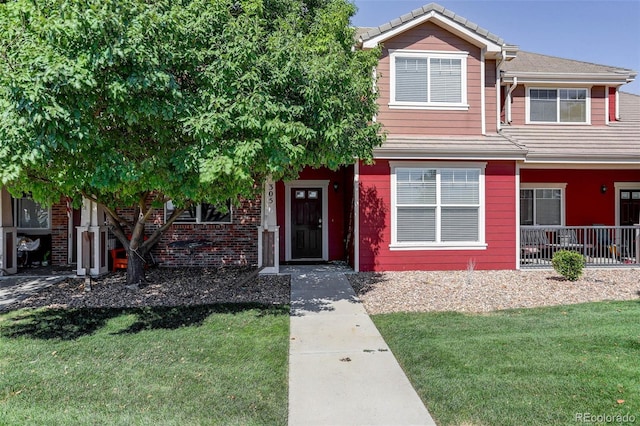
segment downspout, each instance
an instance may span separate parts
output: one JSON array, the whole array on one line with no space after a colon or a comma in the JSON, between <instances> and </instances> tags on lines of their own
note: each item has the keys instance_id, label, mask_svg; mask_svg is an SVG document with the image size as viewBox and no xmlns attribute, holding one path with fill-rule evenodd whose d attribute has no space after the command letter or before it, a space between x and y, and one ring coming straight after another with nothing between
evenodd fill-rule
<instances>
[{"instance_id":1,"label":"downspout","mask_svg":"<svg viewBox=\"0 0 640 426\"><path fill-rule=\"evenodd\" d=\"M506 95L505 99L506 107L507 107L506 112L506 116L505 118L506 122L510 124L512 120L511 113L511 93L514 91L518 84L517 80L517 76L513 78L513 82Z\"/></svg>"},{"instance_id":2,"label":"downspout","mask_svg":"<svg viewBox=\"0 0 640 426\"><path fill-rule=\"evenodd\" d=\"M506 56L506 52L503 50L501 53L501 58L496 63L496 81L495 85L496 89L496 126L497 132L501 132L501 122L500 118L501 104L500 105L501 98L500 94L501 88L501 67L505 60Z\"/></svg>"},{"instance_id":3,"label":"downspout","mask_svg":"<svg viewBox=\"0 0 640 426\"><path fill-rule=\"evenodd\" d=\"M481 90L481 134L486 136L486 116L485 93L485 67L486 47L481 50L481 59L480 66L481 64L480 74L481 82L480 86Z\"/></svg>"},{"instance_id":4,"label":"downspout","mask_svg":"<svg viewBox=\"0 0 640 426\"><path fill-rule=\"evenodd\" d=\"M610 124L610 86L606 85L605 88L605 124L608 125Z\"/></svg>"},{"instance_id":5,"label":"downspout","mask_svg":"<svg viewBox=\"0 0 640 426\"><path fill-rule=\"evenodd\" d=\"M360 190L359 186L360 180L360 173L359 166L360 160L356 158L354 166L353 195L354 211L354 227L353 225L354 233L353 237L354 251L354 272L360 272L360 228L359 224L360 218L359 202Z\"/></svg>"},{"instance_id":6,"label":"downspout","mask_svg":"<svg viewBox=\"0 0 640 426\"><path fill-rule=\"evenodd\" d=\"M619 87L616 87L616 91L615 108L615 117L616 121L620 121L620 117L619 98Z\"/></svg>"}]
</instances>

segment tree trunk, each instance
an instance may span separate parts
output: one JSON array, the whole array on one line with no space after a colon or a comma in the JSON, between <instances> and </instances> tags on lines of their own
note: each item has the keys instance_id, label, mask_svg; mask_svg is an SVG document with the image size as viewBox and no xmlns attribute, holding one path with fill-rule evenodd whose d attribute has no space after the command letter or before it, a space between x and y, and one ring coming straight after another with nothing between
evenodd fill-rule
<instances>
[{"instance_id":1,"label":"tree trunk","mask_svg":"<svg viewBox=\"0 0 640 426\"><path fill-rule=\"evenodd\" d=\"M127 287L132 288L139 288L142 283L146 281L145 274L145 263L139 252L136 252L131 249L129 249L127 253L128 258L127 267L127 276L126 281Z\"/></svg>"}]
</instances>

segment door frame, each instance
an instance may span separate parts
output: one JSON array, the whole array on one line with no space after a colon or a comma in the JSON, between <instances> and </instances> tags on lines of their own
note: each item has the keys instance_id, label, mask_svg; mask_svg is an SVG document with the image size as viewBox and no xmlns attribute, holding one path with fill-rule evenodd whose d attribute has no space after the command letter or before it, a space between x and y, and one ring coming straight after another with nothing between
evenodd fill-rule
<instances>
[{"instance_id":1,"label":"door frame","mask_svg":"<svg viewBox=\"0 0 640 426\"><path fill-rule=\"evenodd\" d=\"M313 260L329 261L328 238L328 230L329 226L328 215L328 198L329 180L298 180L284 183L285 189L285 261L292 261L292 244L291 240L292 236L291 215L291 188L322 188L322 194L322 258L304 259L295 259L296 261Z\"/></svg>"},{"instance_id":2,"label":"door frame","mask_svg":"<svg viewBox=\"0 0 640 426\"><path fill-rule=\"evenodd\" d=\"M615 225L620 227L620 190L636 190L640 189L640 182L614 182L615 196Z\"/></svg>"}]
</instances>

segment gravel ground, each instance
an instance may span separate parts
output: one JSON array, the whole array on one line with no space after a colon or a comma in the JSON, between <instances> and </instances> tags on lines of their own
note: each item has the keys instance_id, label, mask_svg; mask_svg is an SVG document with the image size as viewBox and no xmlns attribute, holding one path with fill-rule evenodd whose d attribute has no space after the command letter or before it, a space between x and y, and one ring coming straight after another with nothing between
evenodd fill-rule
<instances>
[{"instance_id":1,"label":"gravel ground","mask_svg":"<svg viewBox=\"0 0 640 426\"><path fill-rule=\"evenodd\" d=\"M574 282L566 281L553 271L508 271L396 272L347 274L348 279L370 314L406 311L439 311L486 312L503 309L524 308L608 300L640 300L640 269L587 269L580 280ZM188 306L219 303L254 303L283 305L290 303L290 280L288 276L256 276L253 268L158 268L147 271L148 284L134 291L125 287L125 272L120 272L92 281L92 291L84 292L84 279L69 278L19 302L6 306L1 310L9 310L28 307L57 307L126 308L148 306Z\"/></svg>"},{"instance_id":2,"label":"gravel ground","mask_svg":"<svg viewBox=\"0 0 640 426\"><path fill-rule=\"evenodd\" d=\"M84 279L70 278L47 288L19 302L6 306L4 310L41 307L74 308L86 307L95 308L128 308L148 306L189 306L222 303L253 303L282 305L290 302L290 280L288 276L257 276L254 268L239 268L231 267L219 269L193 267L195 268L158 268L147 271L147 283L138 289L129 289L125 287L125 272L119 272L91 281L91 291L84 291Z\"/></svg>"},{"instance_id":3,"label":"gravel ground","mask_svg":"<svg viewBox=\"0 0 640 426\"><path fill-rule=\"evenodd\" d=\"M499 271L407 272L361 273L349 275L348 279L370 314L375 314L406 311L411 312L443 311L482 312L515 308L526 308L610 300L640 300L640 278L638 269L587 269L577 282L566 281L553 271Z\"/></svg>"}]
</instances>

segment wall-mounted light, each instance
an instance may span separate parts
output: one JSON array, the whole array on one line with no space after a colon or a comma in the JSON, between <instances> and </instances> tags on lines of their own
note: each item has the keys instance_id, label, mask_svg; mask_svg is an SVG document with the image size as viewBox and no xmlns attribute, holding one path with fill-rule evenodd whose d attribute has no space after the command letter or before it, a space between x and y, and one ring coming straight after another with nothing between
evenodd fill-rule
<instances>
[{"instance_id":1,"label":"wall-mounted light","mask_svg":"<svg viewBox=\"0 0 640 426\"><path fill-rule=\"evenodd\" d=\"M333 184L333 188L335 192L337 192L339 188L339 184L338 182L334 182Z\"/></svg>"},{"instance_id":2,"label":"wall-mounted light","mask_svg":"<svg viewBox=\"0 0 640 426\"><path fill-rule=\"evenodd\" d=\"M600 190L602 194L605 194L606 193L608 188L607 188L606 184L602 184Z\"/></svg>"}]
</instances>

